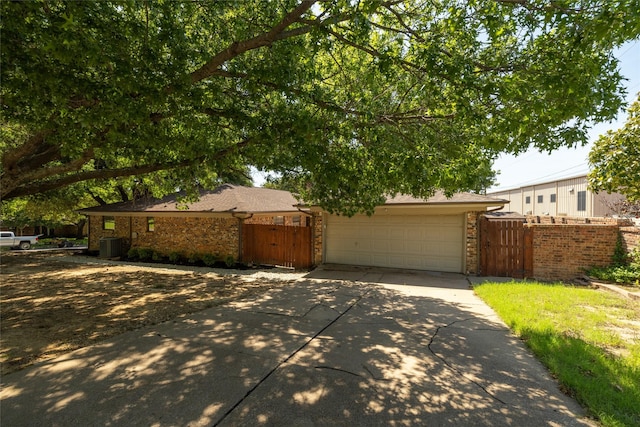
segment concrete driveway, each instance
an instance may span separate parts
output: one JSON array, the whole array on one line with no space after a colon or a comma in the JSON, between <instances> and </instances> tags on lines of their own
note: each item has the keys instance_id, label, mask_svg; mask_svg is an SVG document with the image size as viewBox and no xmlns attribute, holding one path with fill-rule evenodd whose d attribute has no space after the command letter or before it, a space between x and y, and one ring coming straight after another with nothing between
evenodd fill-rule
<instances>
[{"instance_id":1,"label":"concrete driveway","mask_svg":"<svg viewBox=\"0 0 640 427\"><path fill-rule=\"evenodd\" d=\"M277 288L262 296L217 307L184 318L125 334L1 378L0 424L4 426L117 426L124 425L157 426L214 426L257 425L288 426L355 425L421 425L556 426L587 425L576 402L563 395L548 374L486 305L474 296L464 275L332 267L317 269L293 285Z\"/></svg>"}]
</instances>

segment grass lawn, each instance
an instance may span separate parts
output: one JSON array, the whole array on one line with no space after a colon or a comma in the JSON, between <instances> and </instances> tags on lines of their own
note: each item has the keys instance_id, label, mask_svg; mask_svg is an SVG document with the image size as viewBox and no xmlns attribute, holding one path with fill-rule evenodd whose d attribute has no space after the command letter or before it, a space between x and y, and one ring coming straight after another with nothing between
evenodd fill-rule
<instances>
[{"instance_id":1,"label":"grass lawn","mask_svg":"<svg viewBox=\"0 0 640 427\"><path fill-rule=\"evenodd\" d=\"M606 291L560 284L523 283L511 282L507 283L485 283L474 288L475 292L490 305L515 333L524 340L536 355L559 381L565 392L574 397L590 411L590 415L597 419L605 426L640 426L640 302L627 299Z\"/></svg>"}]
</instances>

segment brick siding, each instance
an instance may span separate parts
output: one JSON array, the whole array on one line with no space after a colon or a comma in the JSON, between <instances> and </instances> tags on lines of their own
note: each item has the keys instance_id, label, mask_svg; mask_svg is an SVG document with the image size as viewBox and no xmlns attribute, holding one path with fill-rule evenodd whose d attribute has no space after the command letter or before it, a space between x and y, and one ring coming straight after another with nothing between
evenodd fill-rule
<instances>
[{"instance_id":1,"label":"brick siding","mask_svg":"<svg viewBox=\"0 0 640 427\"><path fill-rule=\"evenodd\" d=\"M130 218L117 216L115 218L115 230L103 230L103 217L92 215L88 217L89 241L89 251L99 251L100 247L100 239L105 238L123 238L123 250L127 250L131 247L130 232Z\"/></svg>"},{"instance_id":2,"label":"brick siding","mask_svg":"<svg viewBox=\"0 0 640 427\"><path fill-rule=\"evenodd\" d=\"M279 225L292 226L307 226L307 222L310 215L301 214L297 215L281 215L283 223ZM256 215L251 217L244 220L244 223L251 224L271 225L276 224L276 216L271 215L267 216L264 215L260 216ZM297 218L300 222L295 223L293 218Z\"/></svg>"},{"instance_id":3,"label":"brick siding","mask_svg":"<svg viewBox=\"0 0 640 427\"><path fill-rule=\"evenodd\" d=\"M620 231L625 249L629 253L635 249L640 248L640 227L632 226L627 227L620 227Z\"/></svg>"},{"instance_id":4,"label":"brick siding","mask_svg":"<svg viewBox=\"0 0 640 427\"><path fill-rule=\"evenodd\" d=\"M530 225L533 229L533 277L542 280L570 280L583 274L585 268L607 266L611 262L618 234L618 225L590 224L559 224L534 224Z\"/></svg>"},{"instance_id":5,"label":"brick siding","mask_svg":"<svg viewBox=\"0 0 640 427\"><path fill-rule=\"evenodd\" d=\"M479 272L479 252L478 219L483 212L467 212L466 216L465 255L466 274L475 275Z\"/></svg>"},{"instance_id":6,"label":"brick siding","mask_svg":"<svg viewBox=\"0 0 640 427\"><path fill-rule=\"evenodd\" d=\"M153 231L147 231L147 217L135 217L115 216L115 230L102 230L102 216L89 216L90 229L89 250L94 251L100 251L100 238L111 237L118 237L123 239L123 251L133 248L149 248L167 256L172 252L178 252L188 255L194 253L207 253L217 255L222 257L231 256L238 260L240 247L239 240L240 219L234 218L178 217L154 217L155 226Z\"/></svg>"}]
</instances>

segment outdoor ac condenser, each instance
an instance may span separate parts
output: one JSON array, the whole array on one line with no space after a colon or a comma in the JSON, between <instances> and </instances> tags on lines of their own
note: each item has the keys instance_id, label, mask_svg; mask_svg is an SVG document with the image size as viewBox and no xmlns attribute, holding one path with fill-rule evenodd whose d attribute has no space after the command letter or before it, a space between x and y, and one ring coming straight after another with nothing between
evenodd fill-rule
<instances>
[{"instance_id":1,"label":"outdoor ac condenser","mask_svg":"<svg viewBox=\"0 0 640 427\"><path fill-rule=\"evenodd\" d=\"M116 258L122 255L122 238L101 238L100 241L100 249L99 256L102 258Z\"/></svg>"}]
</instances>

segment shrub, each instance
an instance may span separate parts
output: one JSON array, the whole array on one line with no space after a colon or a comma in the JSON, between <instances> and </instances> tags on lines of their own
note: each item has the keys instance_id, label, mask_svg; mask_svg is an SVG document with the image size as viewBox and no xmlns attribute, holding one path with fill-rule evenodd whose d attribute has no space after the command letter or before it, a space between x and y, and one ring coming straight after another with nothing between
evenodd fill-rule
<instances>
[{"instance_id":1,"label":"shrub","mask_svg":"<svg viewBox=\"0 0 640 427\"><path fill-rule=\"evenodd\" d=\"M227 267L231 268L231 267L235 266L236 261L234 256L230 255L228 255L225 259L225 263Z\"/></svg>"},{"instance_id":2,"label":"shrub","mask_svg":"<svg viewBox=\"0 0 640 427\"><path fill-rule=\"evenodd\" d=\"M180 261L182 257L180 253L174 251L169 254L169 261L174 264L180 262Z\"/></svg>"},{"instance_id":3,"label":"shrub","mask_svg":"<svg viewBox=\"0 0 640 427\"><path fill-rule=\"evenodd\" d=\"M153 256L154 251L152 249L148 248L142 248L138 249L138 256L140 260L144 261L151 260Z\"/></svg>"},{"instance_id":4,"label":"shrub","mask_svg":"<svg viewBox=\"0 0 640 427\"><path fill-rule=\"evenodd\" d=\"M154 251L153 250L152 256L153 257L151 257L153 261L161 261L163 260L163 256L161 253Z\"/></svg>"},{"instance_id":5,"label":"shrub","mask_svg":"<svg viewBox=\"0 0 640 427\"><path fill-rule=\"evenodd\" d=\"M210 267L215 265L217 261L217 258L212 254L207 253L202 255L202 260L205 265Z\"/></svg>"},{"instance_id":6,"label":"shrub","mask_svg":"<svg viewBox=\"0 0 640 427\"><path fill-rule=\"evenodd\" d=\"M617 264L615 258L613 265L608 267L597 267L587 270L587 274L592 277L602 280L623 284L630 284L640 287L640 248L637 248L624 257L628 260L628 264Z\"/></svg>"},{"instance_id":7,"label":"shrub","mask_svg":"<svg viewBox=\"0 0 640 427\"><path fill-rule=\"evenodd\" d=\"M201 257L200 255L196 253L193 253L189 255L187 261L192 264L198 263L201 259Z\"/></svg>"},{"instance_id":8,"label":"shrub","mask_svg":"<svg viewBox=\"0 0 640 427\"><path fill-rule=\"evenodd\" d=\"M617 267L627 265L630 258L630 254L628 255L624 247L624 243L622 233L618 232L618 234L613 256L613 266Z\"/></svg>"},{"instance_id":9,"label":"shrub","mask_svg":"<svg viewBox=\"0 0 640 427\"><path fill-rule=\"evenodd\" d=\"M128 250L127 254L127 258L131 260L135 260L139 258L139 252L137 248L132 248Z\"/></svg>"}]
</instances>

